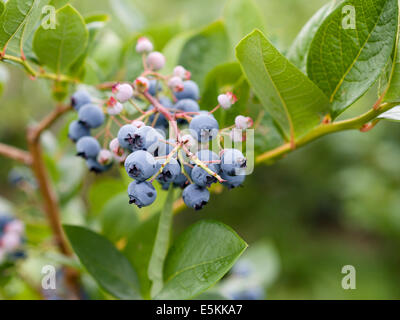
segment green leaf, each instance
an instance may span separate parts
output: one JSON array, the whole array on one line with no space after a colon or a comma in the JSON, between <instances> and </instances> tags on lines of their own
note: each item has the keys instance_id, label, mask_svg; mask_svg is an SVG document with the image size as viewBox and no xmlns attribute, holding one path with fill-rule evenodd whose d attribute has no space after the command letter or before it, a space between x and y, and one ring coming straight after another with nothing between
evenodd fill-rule
<instances>
[{"instance_id":1,"label":"green leaf","mask_svg":"<svg viewBox=\"0 0 400 320\"><path fill-rule=\"evenodd\" d=\"M221 21L217 21L191 37L188 40L182 48L178 62L178 64L183 66L192 73L192 79L198 83L201 89L203 86L203 81L208 72L218 65L225 62L229 57L229 40L224 25Z\"/></svg>"},{"instance_id":2,"label":"green leaf","mask_svg":"<svg viewBox=\"0 0 400 320\"><path fill-rule=\"evenodd\" d=\"M90 187L88 199L89 205L91 212L95 214L99 214L102 210L106 202L112 198L116 194L126 192L126 188L120 180L113 178L105 178L107 179L98 180Z\"/></svg>"},{"instance_id":3,"label":"green leaf","mask_svg":"<svg viewBox=\"0 0 400 320\"><path fill-rule=\"evenodd\" d=\"M219 222L206 220L198 222L187 229L175 242L168 254L165 264L165 270L164 274L166 281L163 290L154 299L190 299L203 292L214 284L224 276L229 270L237 259L246 249L247 245L231 228Z\"/></svg>"},{"instance_id":4,"label":"green leaf","mask_svg":"<svg viewBox=\"0 0 400 320\"><path fill-rule=\"evenodd\" d=\"M264 31L264 19L261 13L261 11L253 0L229 0L225 6L223 15L225 20L226 28L232 43L233 47L246 35L255 29L259 29Z\"/></svg>"},{"instance_id":5,"label":"green leaf","mask_svg":"<svg viewBox=\"0 0 400 320\"><path fill-rule=\"evenodd\" d=\"M323 117L329 111L329 105L328 100L315 84L285 58L263 35L260 31L256 30L244 38L238 45L236 49L236 54L244 72L248 79L251 86L264 107L280 127L287 140L304 135L320 123Z\"/></svg>"},{"instance_id":6,"label":"green leaf","mask_svg":"<svg viewBox=\"0 0 400 320\"><path fill-rule=\"evenodd\" d=\"M0 51L5 51L10 41L20 33L26 23L28 18L32 11L35 6L35 0L10 0L6 3L4 11L0 19Z\"/></svg>"},{"instance_id":7,"label":"green leaf","mask_svg":"<svg viewBox=\"0 0 400 320\"><path fill-rule=\"evenodd\" d=\"M98 283L102 287L112 295L121 299L139 299L139 288L137 276L131 265L124 255L115 248L111 242L102 236L90 230L83 227L65 225L64 229L68 237L75 252L88 271Z\"/></svg>"},{"instance_id":8,"label":"green leaf","mask_svg":"<svg viewBox=\"0 0 400 320\"><path fill-rule=\"evenodd\" d=\"M323 22L326 18L334 9L337 5L339 1L333 0L326 4L312 16L310 20L306 23L300 32L297 36L290 48L287 54L287 58L300 69L301 69L303 73L306 73L307 65L307 59L310 46L313 39L318 29Z\"/></svg>"},{"instance_id":9,"label":"green leaf","mask_svg":"<svg viewBox=\"0 0 400 320\"><path fill-rule=\"evenodd\" d=\"M237 62L232 62L230 63L226 63L218 66L209 72L205 80L205 84L201 101L200 102L202 109L211 110L217 105L217 98L219 94L229 91L233 92L237 96L238 100L229 110L220 109L213 114L219 122L221 127L233 125L235 117L239 114L245 114L250 91L248 83L244 76L240 66Z\"/></svg>"},{"instance_id":10,"label":"green leaf","mask_svg":"<svg viewBox=\"0 0 400 320\"><path fill-rule=\"evenodd\" d=\"M71 6L68 5L56 11L56 29L44 29L42 25L35 33L33 43L34 52L35 52L40 62L56 72L61 73L68 69L80 56L85 50L88 39L88 31L81 15Z\"/></svg>"},{"instance_id":11,"label":"green leaf","mask_svg":"<svg viewBox=\"0 0 400 320\"><path fill-rule=\"evenodd\" d=\"M172 73L173 70L176 65L178 65L178 60L179 62L180 55L184 46L188 40L194 33L191 31L187 31L182 33L181 33L176 36L169 41L166 45L163 50L163 53L166 59L166 64L163 69L164 72L168 73Z\"/></svg>"},{"instance_id":12,"label":"green leaf","mask_svg":"<svg viewBox=\"0 0 400 320\"><path fill-rule=\"evenodd\" d=\"M5 5L3 1L0 1L0 16L4 11L5 9Z\"/></svg>"},{"instance_id":13,"label":"green leaf","mask_svg":"<svg viewBox=\"0 0 400 320\"><path fill-rule=\"evenodd\" d=\"M173 215L174 189L173 187L170 187L164 206L160 216L157 232L153 249L149 264L148 271L148 277L152 282L151 293L152 298L159 293L163 286L163 270L164 262L168 252L173 219Z\"/></svg>"},{"instance_id":14,"label":"green leaf","mask_svg":"<svg viewBox=\"0 0 400 320\"><path fill-rule=\"evenodd\" d=\"M114 243L124 238L128 237L139 224L139 218L138 213L136 207L129 204L128 197L126 191L116 195L109 200L104 206L101 213L101 218L102 234Z\"/></svg>"},{"instance_id":15,"label":"green leaf","mask_svg":"<svg viewBox=\"0 0 400 320\"><path fill-rule=\"evenodd\" d=\"M126 246L123 251L123 252L133 266L137 273L139 279L142 296L146 299L150 299L151 297L150 293L151 289L151 282L148 277L149 262L151 258L152 253L159 222L160 214L155 214L140 224L131 235Z\"/></svg>"},{"instance_id":16,"label":"green leaf","mask_svg":"<svg viewBox=\"0 0 400 320\"><path fill-rule=\"evenodd\" d=\"M321 89L329 98L331 103L332 117L336 117L357 100L376 82L390 57L395 42L398 20L398 7L397 0L347 0L342 3L321 25L312 42L308 56L307 67L308 75ZM355 12L355 29L343 28L342 23L352 15L342 14L343 6L354 6Z\"/></svg>"}]
</instances>

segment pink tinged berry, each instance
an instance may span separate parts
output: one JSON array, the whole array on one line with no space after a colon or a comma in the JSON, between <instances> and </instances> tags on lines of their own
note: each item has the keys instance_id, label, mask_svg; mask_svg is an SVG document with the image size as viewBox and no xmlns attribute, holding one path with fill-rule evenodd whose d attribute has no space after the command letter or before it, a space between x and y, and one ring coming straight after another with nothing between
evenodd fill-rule
<instances>
[{"instance_id":1,"label":"pink tinged berry","mask_svg":"<svg viewBox=\"0 0 400 320\"><path fill-rule=\"evenodd\" d=\"M182 79L183 80L189 80L191 76L191 73L182 66L179 65L175 67L173 71L173 75L178 77Z\"/></svg>"},{"instance_id":2,"label":"pink tinged berry","mask_svg":"<svg viewBox=\"0 0 400 320\"><path fill-rule=\"evenodd\" d=\"M169 88L175 92L180 92L184 90L184 86L183 81L180 77L176 76L175 76L171 78L168 83Z\"/></svg>"},{"instance_id":3,"label":"pink tinged berry","mask_svg":"<svg viewBox=\"0 0 400 320\"><path fill-rule=\"evenodd\" d=\"M133 120L131 124L135 127L138 128L144 127L146 125L143 121L139 120Z\"/></svg>"},{"instance_id":4,"label":"pink tinged berry","mask_svg":"<svg viewBox=\"0 0 400 320\"><path fill-rule=\"evenodd\" d=\"M237 101L237 97L231 92L227 92L226 94L222 94L218 96L218 102L220 106L224 109L228 109Z\"/></svg>"},{"instance_id":5,"label":"pink tinged berry","mask_svg":"<svg viewBox=\"0 0 400 320\"><path fill-rule=\"evenodd\" d=\"M149 89L150 83L148 79L144 77L140 76L142 77L138 77L134 82L134 85L136 89L140 92L145 92Z\"/></svg>"},{"instance_id":6,"label":"pink tinged berry","mask_svg":"<svg viewBox=\"0 0 400 320\"><path fill-rule=\"evenodd\" d=\"M122 156L124 154L124 150L123 149L120 145L118 141L118 138L114 138L113 141L112 139L109 145L109 148L114 155L118 156Z\"/></svg>"},{"instance_id":7,"label":"pink tinged berry","mask_svg":"<svg viewBox=\"0 0 400 320\"><path fill-rule=\"evenodd\" d=\"M136 47L136 51L139 53L147 53L153 51L153 45L151 41L148 38L144 37L140 37L137 42Z\"/></svg>"},{"instance_id":8,"label":"pink tinged berry","mask_svg":"<svg viewBox=\"0 0 400 320\"><path fill-rule=\"evenodd\" d=\"M123 103L127 102L128 100L132 98L133 94L134 94L132 86L129 84L125 83L123 84L119 84L114 88L113 89L114 94L115 92L116 99Z\"/></svg>"},{"instance_id":9,"label":"pink tinged berry","mask_svg":"<svg viewBox=\"0 0 400 320\"><path fill-rule=\"evenodd\" d=\"M9 252L14 250L18 248L21 243L21 238L19 234L14 232L6 232L1 239L1 245L4 249L5 250Z\"/></svg>"},{"instance_id":10,"label":"pink tinged berry","mask_svg":"<svg viewBox=\"0 0 400 320\"><path fill-rule=\"evenodd\" d=\"M23 233L25 228L23 222L19 220L13 220L6 225L4 230L6 233L11 232L16 233L20 235Z\"/></svg>"},{"instance_id":11,"label":"pink tinged berry","mask_svg":"<svg viewBox=\"0 0 400 320\"><path fill-rule=\"evenodd\" d=\"M252 118L240 115L235 118L235 122L236 128L245 130L246 129L250 128L253 124L253 122Z\"/></svg>"},{"instance_id":12,"label":"pink tinged berry","mask_svg":"<svg viewBox=\"0 0 400 320\"><path fill-rule=\"evenodd\" d=\"M123 110L123 105L119 102L113 97L110 97L108 101L107 102L107 113L110 115L116 115L120 114Z\"/></svg>"},{"instance_id":13,"label":"pink tinged berry","mask_svg":"<svg viewBox=\"0 0 400 320\"><path fill-rule=\"evenodd\" d=\"M97 160L100 164L105 165L109 164L111 163L113 159L113 155L109 150L103 149L98 153Z\"/></svg>"},{"instance_id":14,"label":"pink tinged berry","mask_svg":"<svg viewBox=\"0 0 400 320\"><path fill-rule=\"evenodd\" d=\"M147 58L147 63L150 69L155 70L159 70L163 68L165 64L165 58L163 54L159 52L155 51L150 53Z\"/></svg>"}]
</instances>

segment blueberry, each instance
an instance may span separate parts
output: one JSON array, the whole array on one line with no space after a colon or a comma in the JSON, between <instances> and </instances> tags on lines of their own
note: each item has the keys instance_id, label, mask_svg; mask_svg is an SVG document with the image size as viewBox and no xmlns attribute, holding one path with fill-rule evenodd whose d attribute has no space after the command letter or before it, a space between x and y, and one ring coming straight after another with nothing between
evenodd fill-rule
<instances>
[{"instance_id":1,"label":"blueberry","mask_svg":"<svg viewBox=\"0 0 400 320\"><path fill-rule=\"evenodd\" d=\"M194 183L199 186L202 187L210 187L213 183L217 182L217 179L212 175L200 167L196 165L193 169L191 173L191 177ZM215 164L207 164L208 168L213 171L213 172L218 173L219 169L219 166Z\"/></svg>"},{"instance_id":2,"label":"blueberry","mask_svg":"<svg viewBox=\"0 0 400 320\"><path fill-rule=\"evenodd\" d=\"M129 176L134 179L138 181L144 181L151 177L157 172L157 168L155 159L148 151L139 150L130 154L125 161L125 168Z\"/></svg>"},{"instance_id":3,"label":"blueberry","mask_svg":"<svg viewBox=\"0 0 400 320\"><path fill-rule=\"evenodd\" d=\"M70 123L68 133L68 137L74 142L78 141L81 138L86 136L90 136L90 129L78 121L74 121Z\"/></svg>"},{"instance_id":4,"label":"blueberry","mask_svg":"<svg viewBox=\"0 0 400 320\"><path fill-rule=\"evenodd\" d=\"M128 187L129 203L132 204L136 204L139 208L143 207L148 206L154 202L156 198L157 194L157 192L153 185L149 182L146 181L142 182L137 181L133 181Z\"/></svg>"},{"instance_id":5,"label":"blueberry","mask_svg":"<svg viewBox=\"0 0 400 320\"><path fill-rule=\"evenodd\" d=\"M181 99L183 100L179 100L175 105L174 108L183 112L199 112L200 110L199 104L195 101L190 99Z\"/></svg>"},{"instance_id":6,"label":"blueberry","mask_svg":"<svg viewBox=\"0 0 400 320\"><path fill-rule=\"evenodd\" d=\"M181 168L179 163L178 162L175 158L172 158L169 163L165 166L162 172L157 176L157 180L162 183L169 183L173 181L180 173ZM165 159L161 160L157 160L157 170L159 170L160 169L162 164L165 163Z\"/></svg>"},{"instance_id":7,"label":"blueberry","mask_svg":"<svg viewBox=\"0 0 400 320\"><path fill-rule=\"evenodd\" d=\"M183 200L185 204L189 207L196 209L194 210L199 210L205 205L209 202L210 194L208 190L195 184L192 184L185 188L182 194Z\"/></svg>"},{"instance_id":8,"label":"blueberry","mask_svg":"<svg viewBox=\"0 0 400 320\"><path fill-rule=\"evenodd\" d=\"M0 215L0 232L4 230L5 226L12 221L13 221L13 218L9 216L5 215Z\"/></svg>"},{"instance_id":9,"label":"blueberry","mask_svg":"<svg viewBox=\"0 0 400 320\"><path fill-rule=\"evenodd\" d=\"M222 155L221 160L221 168L224 173L231 176L239 175L243 175L247 164L246 158L244 156L239 150L235 149L225 149Z\"/></svg>"},{"instance_id":10,"label":"blueberry","mask_svg":"<svg viewBox=\"0 0 400 320\"><path fill-rule=\"evenodd\" d=\"M238 261L231 270L234 275L241 277L248 277L252 274L253 270L253 265L249 262L251 261L241 259L241 260Z\"/></svg>"},{"instance_id":11,"label":"blueberry","mask_svg":"<svg viewBox=\"0 0 400 320\"><path fill-rule=\"evenodd\" d=\"M133 147L132 145L133 150L143 150L148 151L158 157L158 149L160 145L160 141L163 137L157 130L152 127L148 126L144 126L136 130L133 141Z\"/></svg>"},{"instance_id":12,"label":"blueberry","mask_svg":"<svg viewBox=\"0 0 400 320\"><path fill-rule=\"evenodd\" d=\"M89 171L93 172L97 174L106 171L111 168L111 163L106 165L103 165L99 163L96 159L90 158L86 160L87 168L88 166Z\"/></svg>"},{"instance_id":13,"label":"blueberry","mask_svg":"<svg viewBox=\"0 0 400 320\"><path fill-rule=\"evenodd\" d=\"M182 91L174 93L176 98L179 100L186 99L198 100L199 98L199 88L197 84L193 81L192 80L188 80L183 82L184 89Z\"/></svg>"},{"instance_id":14,"label":"blueberry","mask_svg":"<svg viewBox=\"0 0 400 320\"><path fill-rule=\"evenodd\" d=\"M227 180L222 184L225 186L229 189L232 189L238 187L242 185L245 179L245 175L241 175L231 176L226 174L222 171L220 174L221 178L225 180Z\"/></svg>"},{"instance_id":15,"label":"blueberry","mask_svg":"<svg viewBox=\"0 0 400 320\"><path fill-rule=\"evenodd\" d=\"M233 300L261 300L265 298L265 294L263 288L262 288L258 286L253 288L249 288L244 290L232 293L231 294Z\"/></svg>"},{"instance_id":16,"label":"blueberry","mask_svg":"<svg viewBox=\"0 0 400 320\"><path fill-rule=\"evenodd\" d=\"M91 101L91 97L87 91L85 90L78 90L72 95L71 100L71 104L74 109L78 111L82 106L90 103Z\"/></svg>"},{"instance_id":17,"label":"blueberry","mask_svg":"<svg viewBox=\"0 0 400 320\"><path fill-rule=\"evenodd\" d=\"M189 182L186 176L182 172L173 180L174 185L183 189L184 188L189 184ZM192 169L190 166L186 165L184 165L184 169L186 174L189 176L191 176Z\"/></svg>"},{"instance_id":18,"label":"blueberry","mask_svg":"<svg viewBox=\"0 0 400 320\"><path fill-rule=\"evenodd\" d=\"M157 93L158 92L162 91L162 87L160 82L157 80L153 79L148 82L150 82L148 92L153 96L155 96Z\"/></svg>"},{"instance_id":19,"label":"blueberry","mask_svg":"<svg viewBox=\"0 0 400 320\"><path fill-rule=\"evenodd\" d=\"M91 104L87 104L83 106L82 106L79 111L78 113L79 121L86 126L90 128L96 128L100 126L104 123L104 114L101 108L95 105Z\"/></svg>"},{"instance_id":20,"label":"blueberry","mask_svg":"<svg viewBox=\"0 0 400 320\"><path fill-rule=\"evenodd\" d=\"M207 142L210 140L214 139L217 135L219 131L219 127L218 123L214 117L206 114L202 114L194 117L190 123L189 128L193 132L191 132L194 136L200 142Z\"/></svg>"},{"instance_id":21,"label":"blueberry","mask_svg":"<svg viewBox=\"0 0 400 320\"><path fill-rule=\"evenodd\" d=\"M100 151L101 149L99 142L93 137L87 136L88 137L83 137L79 139L76 145L77 153L77 155L83 157L84 159L88 159L90 158L95 159Z\"/></svg>"},{"instance_id":22,"label":"blueberry","mask_svg":"<svg viewBox=\"0 0 400 320\"><path fill-rule=\"evenodd\" d=\"M126 124L119 129L117 137L120 146L125 149L133 150L135 135L135 134L138 129L134 126L130 124Z\"/></svg>"}]
</instances>

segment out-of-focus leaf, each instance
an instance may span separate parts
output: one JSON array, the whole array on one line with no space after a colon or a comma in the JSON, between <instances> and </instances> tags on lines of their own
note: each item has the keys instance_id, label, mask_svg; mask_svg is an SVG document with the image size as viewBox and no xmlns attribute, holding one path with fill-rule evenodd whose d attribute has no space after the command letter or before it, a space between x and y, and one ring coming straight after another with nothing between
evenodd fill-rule
<instances>
[{"instance_id":1,"label":"out-of-focus leaf","mask_svg":"<svg viewBox=\"0 0 400 320\"><path fill-rule=\"evenodd\" d=\"M99 214L102 210L106 202L119 193L127 192L125 187L123 183L119 180L114 178L105 178L107 179L98 180L90 187L88 199L89 205L92 213Z\"/></svg>"},{"instance_id":2,"label":"out-of-focus leaf","mask_svg":"<svg viewBox=\"0 0 400 320\"><path fill-rule=\"evenodd\" d=\"M125 192L116 195L107 202L104 206L102 210L101 216L102 234L106 237L113 242L117 242L121 239L126 238L132 233L139 223L139 219L137 210L134 206L129 204L127 193Z\"/></svg>"},{"instance_id":3,"label":"out-of-focus leaf","mask_svg":"<svg viewBox=\"0 0 400 320\"><path fill-rule=\"evenodd\" d=\"M149 263L154 245L156 235L160 216L160 214L152 216L140 224L131 235L126 246L123 251L123 252L136 270L140 283L141 293L144 299L150 299L151 282L148 277L148 271Z\"/></svg>"},{"instance_id":4,"label":"out-of-focus leaf","mask_svg":"<svg viewBox=\"0 0 400 320\"><path fill-rule=\"evenodd\" d=\"M311 130L320 123L324 115L328 114L329 108L329 103L327 98L316 85L282 55L277 50L263 35L260 31L256 30L244 38L239 44L236 49L237 57L248 79L251 86L263 105L282 130L287 140L292 140L296 137L302 136Z\"/></svg>"},{"instance_id":5,"label":"out-of-focus leaf","mask_svg":"<svg viewBox=\"0 0 400 320\"><path fill-rule=\"evenodd\" d=\"M125 30L130 31L130 32L142 29L145 23L145 21L138 7L134 3L133 1L125 0L110 0L109 2L111 7L119 21L121 23Z\"/></svg>"},{"instance_id":6,"label":"out-of-focus leaf","mask_svg":"<svg viewBox=\"0 0 400 320\"><path fill-rule=\"evenodd\" d=\"M173 218L173 204L175 199L174 196L174 188L171 186L168 192L168 195L165 201L164 208L162 209L159 221L155 240L149 264L148 273L148 278L152 281L151 292L151 296L153 297L159 293L163 286L163 270L164 262L168 252L169 246L169 241L171 233Z\"/></svg>"},{"instance_id":7,"label":"out-of-focus leaf","mask_svg":"<svg viewBox=\"0 0 400 320\"><path fill-rule=\"evenodd\" d=\"M200 88L202 88L204 79L208 72L218 65L227 61L230 55L229 46L229 39L224 25L222 21L217 21L190 37L186 42L181 51L178 64L183 66L192 73L192 79L198 83Z\"/></svg>"},{"instance_id":8,"label":"out-of-focus leaf","mask_svg":"<svg viewBox=\"0 0 400 320\"><path fill-rule=\"evenodd\" d=\"M82 17L72 6L68 5L56 11L56 29L44 29L42 25L35 33L33 44L34 50L40 62L47 66L54 71L58 73L64 72L66 70L77 60L84 51L88 40L88 32Z\"/></svg>"},{"instance_id":9,"label":"out-of-focus leaf","mask_svg":"<svg viewBox=\"0 0 400 320\"><path fill-rule=\"evenodd\" d=\"M396 122L400 121L400 106L397 106L385 112L378 116L378 119L383 119L387 120L396 121Z\"/></svg>"},{"instance_id":10,"label":"out-of-focus leaf","mask_svg":"<svg viewBox=\"0 0 400 320\"><path fill-rule=\"evenodd\" d=\"M93 277L99 284L104 289L114 296L123 299L139 299L139 285L136 273L129 262L124 255L115 248L111 242L102 236L84 227L64 225L64 229L73 248L82 263Z\"/></svg>"},{"instance_id":11,"label":"out-of-focus leaf","mask_svg":"<svg viewBox=\"0 0 400 320\"><path fill-rule=\"evenodd\" d=\"M5 66L1 65L0 66L0 96L2 95L5 89L5 87L9 78L9 74L7 68Z\"/></svg>"},{"instance_id":12,"label":"out-of-focus leaf","mask_svg":"<svg viewBox=\"0 0 400 320\"><path fill-rule=\"evenodd\" d=\"M223 15L225 20L227 32L228 32L233 47L246 35L255 29L259 29L264 31L264 19L261 13L262 12L253 0L229 0L225 6Z\"/></svg>"},{"instance_id":13,"label":"out-of-focus leaf","mask_svg":"<svg viewBox=\"0 0 400 320\"><path fill-rule=\"evenodd\" d=\"M299 33L290 48L287 54L287 58L294 64L304 73L306 73L308 52L312 41L318 29L323 22L326 17L333 11L336 6L340 1L336 0L332 0L332 1L326 4L316 12L304 26Z\"/></svg>"},{"instance_id":14,"label":"out-of-focus leaf","mask_svg":"<svg viewBox=\"0 0 400 320\"><path fill-rule=\"evenodd\" d=\"M185 44L188 40L194 33L191 31L188 31L181 33L170 40L166 45L163 50L163 53L166 59L166 64L163 69L164 72L168 74L168 73L172 73L173 70L176 65L178 65L179 61L180 55Z\"/></svg>"},{"instance_id":15,"label":"out-of-focus leaf","mask_svg":"<svg viewBox=\"0 0 400 320\"><path fill-rule=\"evenodd\" d=\"M224 276L247 247L247 245L233 230L220 222L212 221L200 221L187 229L175 242L168 254L164 267L165 285L161 292L154 299L190 299L203 292L214 284Z\"/></svg>"},{"instance_id":16,"label":"out-of-focus leaf","mask_svg":"<svg viewBox=\"0 0 400 320\"><path fill-rule=\"evenodd\" d=\"M398 21L398 0L377 0L373 1L355 0L347 0L340 4L325 20L318 30L311 44L308 56L307 67L307 72L310 77L328 97L331 104L331 112L334 119L362 96L378 79L391 55L395 43ZM346 20L354 18L355 27L342 27ZM345 6L353 9L356 16L352 18L352 9L343 16L343 10Z\"/></svg>"}]
</instances>

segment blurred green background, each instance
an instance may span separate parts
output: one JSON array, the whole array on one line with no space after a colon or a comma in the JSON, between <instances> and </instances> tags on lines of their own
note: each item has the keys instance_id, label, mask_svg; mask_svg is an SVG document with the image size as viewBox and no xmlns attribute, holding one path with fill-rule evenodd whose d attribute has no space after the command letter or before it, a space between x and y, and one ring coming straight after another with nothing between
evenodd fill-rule
<instances>
[{"instance_id":1,"label":"blurred green background","mask_svg":"<svg viewBox=\"0 0 400 320\"><path fill-rule=\"evenodd\" d=\"M200 212L185 209L174 220L177 235L192 222L205 218L217 219L232 227L251 245L260 241L268 241L276 254L272 258L280 268L266 287L267 299L396 299L400 298L400 202L400 125L385 121L368 133L346 132L323 138L289 155L271 166L259 166L245 182L245 187L213 195L210 204ZM113 31L109 36L115 39L115 47L111 47L107 58L113 59L112 52L136 31L153 28L155 40L159 26L168 26L172 36L182 30L200 28L219 18L225 1L205 0L149 0L145 1L99 0L81 0L71 2L83 14L106 12L112 16L109 26ZM12 66L7 66L9 77L0 101L0 141L26 148L24 131L27 124L39 119L54 107L46 83L27 79L23 72ZM96 211L90 190L90 184L108 186L113 191L118 180L108 177L96 178L82 170L80 161L73 158L73 146L65 139L59 142L55 137L65 135L66 120L58 123L53 133L45 136L48 164L60 189L69 187L62 184L72 172L76 175L86 175L85 183L76 196L62 198L64 222L80 223ZM256 0L265 19L267 35L283 53L305 23L327 0ZM16 205L16 213L23 216L27 211L32 219L40 222L43 214L32 206L37 200L35 195L29 196L7 183L8 174L15 164L0 157L0 194ZM23 268L28 273L38 265L34 258L42 259L46 246L42 244L40 250L35 247L35 237L40 238L48 232L43 221L28 228L28 242L32 247L32 262L28 262ZM1 290L3 298L38 298L16 275ZM357 290L343 290L341 286L343 265L353 265L357 272ZM376 88L372 88L350 112L346 112L345 117L369 108L376 99ZM64 171L60 173L53 168L55 160L64 159ZM96 287L89 277L87 283L88 288Z\"/></svg>"}]
</instances>

